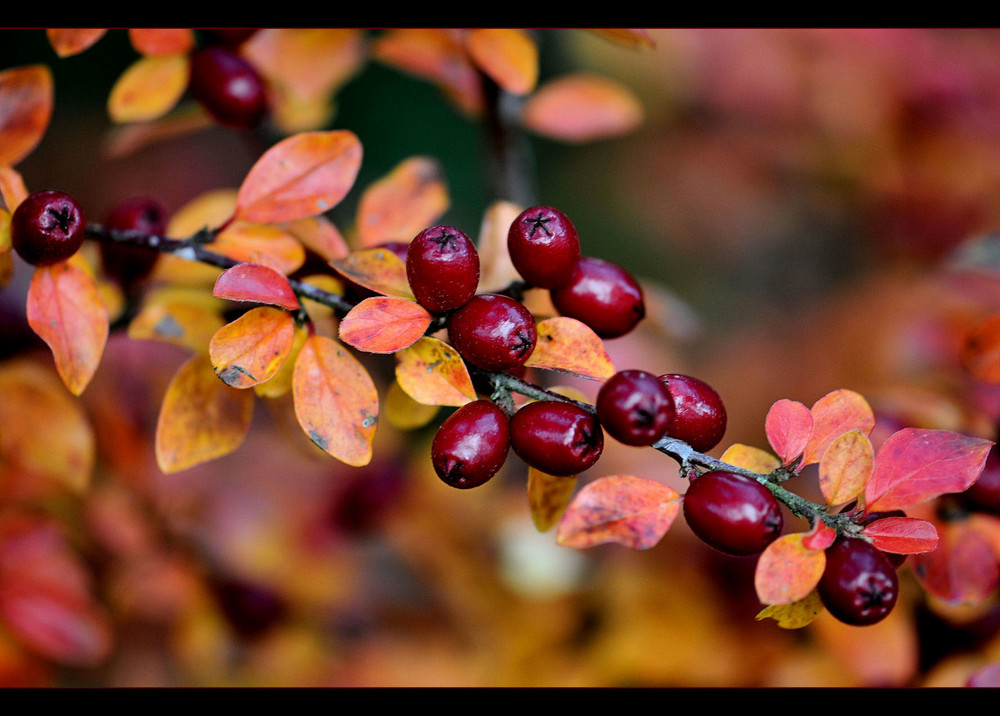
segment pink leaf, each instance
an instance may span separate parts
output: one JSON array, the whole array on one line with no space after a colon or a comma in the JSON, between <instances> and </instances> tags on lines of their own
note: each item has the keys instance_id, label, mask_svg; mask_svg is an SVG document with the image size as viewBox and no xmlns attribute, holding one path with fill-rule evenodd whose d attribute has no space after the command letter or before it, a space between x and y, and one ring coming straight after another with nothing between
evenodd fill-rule
<instances>
[{"instance_id":1,"label":"pink leaf","mask_svg":"<svg viewBox=\"0 0 1000 716\"><path fill-rule=\"evenodd\" d=\"M811 411L804 404L783 398L772 405L765 419L765 429L769 443L786 466L802 453L813 434L813 417Z\"/></svg>"},{"instance_id":2,"label":"pink leaf","mask_svg":"<svg viewBox=\"0 0 1000 716\"><path fill-rule=\"evenodd\" d=\"M864 528L863 533L871 539L873 545L882 551L898 554L911 554L928 552L935 549L939 540L937 530L932 523L921 519L905 517L888 517L874 522Z\"/></svg>"},{"instance_id":3,"label":"pink leaf","mask_svg":"<svg viewBox=\"0 0 1000 716\"><path fill-rule=\"evenodd\" d=\"M240 264L223 272L216 281L213 291L214 297L237 301L245 301L269 304L294 311L300 307L299 301L287 278L275 269L257 264Z\"/></svg>"}]
</instances>

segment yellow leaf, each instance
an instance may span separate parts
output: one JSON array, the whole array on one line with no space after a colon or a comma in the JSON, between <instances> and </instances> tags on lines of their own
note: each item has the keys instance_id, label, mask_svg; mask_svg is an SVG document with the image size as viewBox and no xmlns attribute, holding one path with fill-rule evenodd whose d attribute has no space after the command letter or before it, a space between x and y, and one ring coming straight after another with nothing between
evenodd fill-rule
<instances>
[{"instance_id":1,"label":"yellow leaf","mask_svg":"<svg viewBox=\"0 0 1000 716\"><path fill-rule=\"evenodd\" d=\"M541 532L547 531L557 523L563 514L573 495L577 482L577 477L561 477L549 475L529 466L527 487L529 504L532 520L537 530Z\"/></svg>"},{"instance_id":2,"label":"yellow leaf","mask_svg":"<svg viewBox=\"0 0 1000 716\"><path fill-rule=\"evenodd\" d=\"M874 456L872 444L867 436L859 430L852 430L841 435L830 442L819 464L819 482L822 493L828 505L844 504L854 499L863 491L872 471Z\"/></svg>"},{"instance_id":3,"label":"yellow leaf","mask_svg":"<svg viewBox=\"0 0 1000 716\"><path fill-rule=\"evenodd\" d=\"M189 60L187 54L163 56L144 56L135 61L118 79L112 89L108 101L108 112L112 121L119 123L151 121L167 114L179 101L187 86L189 75Z\"/></svg>"},{"instance_id":4,"label":"yellow leaf","mask_svg":"<svg viewBox=\"0 0 1000 716\"><path fill-rule=\"evenodd\" d=\"M721 461L761 474L767 474L780 467L781 463L775 456L761 449L737 443L729 447L721 457Z\"/></svg>"},{"instance_id":5,"label":"yellow leaf","mask_svg":"<svg viewBox=\"0 0 1000 716\"><path fill-rule=\"evenodd\" d=\"M292 381L294 373L294 368L297 357L308 336L308 331L295 325L292 348L276 374L269 380L254 386L255 393L260 397L277 398L285 394L292 389Z\"/></svg>"},{"instance_id":6,"label":"yellow leaf","mask_svg":"<svg viewBox=\"0 0 1000 716\"><path fill-rule=\"evenodd\" d=\"M290 312L269 306L261 306L246 312L241 317L221 328L212 338L209 349L212 363L216 373L222 381L231 386L242 389L251 387L270 380L279 370L291 352L294 340L294 321Z\"/></svg>"},{"instance_id":7,"label":"yellow leaf","mask_svg":"<svg viewBox=\"0 0 1000 716\"><path fill-rule=\"evenodd\" d=\"M592 329L576 319L559 316L540 321L537 326L537 339L535 349L525 363L526 366L559 371L597 380L606 380L615 374L615 368L604 347L603 342Z\"/></svg>"},{"instance_id":8,"label":"yellow leaf","mask_svg":"<svg viewBox=\"0 0 1000 716\"><path fill-rule=\"evenodd\" d=\"M766 618L770 618L776 621L778 626L785 629L798 629L807 626L825 611L817 592L813 591L802 599L789 604L767 606L755 616L758 621Z\"/></svg>"},{"instance_id":9,"label":"yellow leaf","mask_svg":"<svg viewBox=\"0 0 1000 716\"><path fill-rule=\"evenodd\" d=\"M402 389L416 401L425 405L448 406L461 406L476 399L476 394L466 365L453 347L433 337L423 337L410 346L396 353L396 378Z\"/></svg>"},{"instance_id":10,"label":"yellow leaf","mask_svg":"<svg viewBox=\"0 0 1000 716\"><path fill-rule=\"evenodd\" d=\"M400 430L412 430L420 428L431 422L440 410L438 406L427 405L416 402L399 386L398 382L393 381L388 388L384 403L383 414L390 424Z\"/></svg>"},{"instance_id":11,"label":"yellow leaf","mask_svg":"<svg viewBox=\"0 0 1000 716\"><path fill-rule=\"evenodd\" d=\"M526 31L520 29L498 28L483 28L470 31L466 40L468 50L474 62L504 90L513 94L524 95L534 90L538 77L538 50L534 41Z\"/></svg>"},{"instance_id":12,"label":"yellow leaf","mask_svg":"<svg viewBox=\"0 0 1000 716\"><path fill-rule=\"evenodd\" d=\"M169 291L160 291L147 296L144 306L128 325L128 336L134 340L149 339L162 341L182 346L197 352L205 350L213 336L224 324L221 314L222 302L202 293L192 293L189 289L176 288Z\"/></svg>"}]
</instances>

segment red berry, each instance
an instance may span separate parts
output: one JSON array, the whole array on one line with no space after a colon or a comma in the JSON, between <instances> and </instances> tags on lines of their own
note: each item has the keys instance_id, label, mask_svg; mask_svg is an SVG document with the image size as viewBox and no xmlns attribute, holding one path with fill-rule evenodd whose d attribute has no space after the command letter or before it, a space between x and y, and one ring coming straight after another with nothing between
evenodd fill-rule
<instances>
[{"instance_id":1,"label":"red berry","mask_svg":"<svg viewBox=\"0 0 1000 716\"><path fill-rule=\"evenodd\" d=\"M742 556L759 554L781 534L783 519L779 503L767 488L752 478L728 471L711 471L692 479L683 499L683 511L688 525L701 540L715 549L731 555Z\"/></svg>"},{"instance_id":2,"label":"red berry","mask_svg":"<svg viewBox=\"0 0 1000 716\"><path fill-rule=\"evenodd\" d=\"M870 625L882 620L890 613L897 600L899 588L896 570L883 553L864 540L849 538L839 538L826 551L826 567L817 589L822 602L834 617L847 624L858 626Z\"/></svg>"},{"instance_id":3,"label":"red berry","mask_svg":"<svg viewBox=\"0 0 1000 716\"><path fill-rule=\"evenodd\" d=\"M476 296L464 306L453 313L448 320L449 337L454 347L466 361L484 370L505 371L523 365L533 352L537 339L537 332L533 317L523 305L510 297L492 294L483 294Z\"/></svg>"},{"instance_id":4,"label":"red berry","mask_svg":"<svg viewBox=\"0 0 1000 716\"><path fill-rule=\"evenodd\" d=\"M166 206L158 199L148 196L135 196L118 203L106 215L103 222L105 228L122 231L137 231L147 235L164 236L167 227L169 212ZM149 275L159 255L156 251L135 246L113 242L102 242L100 246L103 266L106 274L118 280L123 286L130 286L139 280Z\"/></svg>"},{"instance_id":5,"label":"red berry","mask_svg":"<svg viewBox=\"0 0 1000 716\"><path fill-rule=\"evenodd\" d=\"M267 99L264 81L253 66L237 53L218 46L213 46L199 49L192 53L190 60L190 74L189 91L220 123L239 128L252 128L262 120L267 110Z\"/></svg>"},{"instance_id":6,"label":"red berry","mask_svg":"<svg viewBox=\"0 0 1000 716\"><path fill-rule=\"evenodd\" d=\"M441 313L459 308L469 302L475 294L480 277L480 262L475 246L468 236L456 228L448 226L434 226L420 232L409 245L406 263L408 281L418 302L431 313Z\"/></svg>"},{"instance_id":7,"label":"red berry","mask_svg":"<svg viewBox=\"0 0 1000 716\"><path fill-rule=\"evenodd\" d=\"M600 389L596 402L597 415L605 430L617 440L627 445L636 446L651 445L667 434L674 417L673 401L665 385L654 374L637 370L625 370L615 374Z\"/></svg>"},{"instance_id":8,"label":"red berry","mask_svg":"<svg viewBox=\"0 0 1000 716\"><path fill-rule=\"evenodd\" d=\"M550 207L540 206L527 209L518 216L510 226L508 234L508 249L513 265L526 282L535 286L548 289L557 289L567 285L572 278L580 257L580 244L577 232L571 221L561 212Z\"/></svg>"},{"instance_id":9,"label":"red berry","mask_svg":"<svg viewBox=\"0 0 1000 716\"><path fill-rule=\"evenodd\" d=\"M726 430L727 416L724 405L719 395L711 386L697 378L679 374L666 374L660 376L660 380L665 384L672 397L675 411L674 419L669 431L670 436L687 442L698 452L707 452L719 444Z\"/></svg>"},{"instance_id":10,"label":"red berry","mask_svg":"<svg viewBox=\"0 0 1000 716\"><path fill-rule=\"evenodd\" d=\"M558 476L570 476L579 474L595 464L603 451L603 432L597 418L591 413L580 406L556 400L548 400L530 403L520 408L510 420L511 441L514 452L529 465L548 474Z\"/></svg>"},{"instance_id":11,"label":"red berry","mask_svg":"<svg viewBox=\"0 0 1000 716\"><path fill-rule=\"evenodd\" d=\"M46 190L31 194L20 203L12 215L10 228L12 245L22 259L33 265L51 265L67 260L79 250L85 237L86 220L78 203L71 196L58 191Z\"/></svg>"},{"instance_id":12,"label":"red berry","mask_svg":"<svg viewBox=\"0 0 1000 716\"><path fill-rule=\"evenodd\" d=\"M628 334L645 315L645 310L642 290L637 281L627 272L613 263L590 257L580 257L569 285L551 292L551 298L555 307L561 315L574 318L586 324L602 338L614 338Z\"/></svg>"},{"instance_id":13,"label":"red berry","mask_svg":"<svg viewBox=\"0 0 1000 716\"><path fill-rule=\"evenodd\" d=\"M499 471L506 459L510 445L509 419L503 410L488 400L480 400L464 405L445 420L433 439L431 451L433 466L439 477L450 486L463 489L476 487L485 483Z\"/></svg>"}]
</instances>

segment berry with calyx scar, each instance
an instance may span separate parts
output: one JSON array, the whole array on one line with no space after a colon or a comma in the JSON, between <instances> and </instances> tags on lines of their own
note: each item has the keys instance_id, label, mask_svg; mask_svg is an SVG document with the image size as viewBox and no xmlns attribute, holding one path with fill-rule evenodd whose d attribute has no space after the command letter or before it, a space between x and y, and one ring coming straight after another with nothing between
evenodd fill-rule
<instances>
[{"instance_id":1,"label":"berry with calyx scar","mask_svg":"<svg viewBox=\"0 0 1000 716\"><path fill-rule=\"evenodd\" d=\"M889 614L897 601L899 586L896 570L884 554L865 540L839 537L826 551L826 567L817 589L822 602L834 617L848 625L863 626L879 622Z\"/></svg>"},{"instance_id":2,"label":"berry with calyx scar","mask_svg":"<svg viewBox=\"0 0 1000 716\"><path fill-rule=\"evenodd\" d=\"M604 429L618 441L630 446L648 446L656 442L668 432L674 419L674 404L667 387L653 374L638 370L625 370L615 374L601 387L596 400L597 415Z\"/></svg>"},{"instance_id":3,"label":"berry with calyx scar","mask_svg":"<svg viewBox=\"0 0 1000 716\"><path fill-rule=\"evenodd\" d=\"M519 302L509 297L495 294L482 294L476 296L465 305L450 315L447 323L450 340L463 359L481 369L495 371L506 371L523 365L534 350L537 340L537 331L532 314Z\"/></svg>"},{"instance_id":4,"label":"berry with calyx scar","mask_svg":"<svg viewBox=\"0 0 1000 716\"><path fill-rule=\"evenodd\" d=\"M514 267L527 283L544 289L557 289L566 286L572 278L580 257L580 244L577 232L571 221L561 212L548 206L537 206L524 211L511 224L508 234L508 251Z\"/></svg>"},{"instance_id":5,"label":"berry with calyx scar","mask_svg":"<svg viewBox=\"0 0 1000 716\"><path fill-rule=\"evenodd\" d=\"M488 481L499 471L506 459L510 445L509 419L505 412L489 400L477 400L463 406L445 420L435 435L431 449L432 464L439 478L450 486L462 489L477 487Z\"/></svg>"},{"instance_id":6,"label":"berry with calyx scar","mask_svg":"<svg viewBox=\"0 0 1000 716\"><path fill-rule=\"evenodd\" d=\"M82 209L74 198L62 192L51 190L44 190L29 195L16 208L11 218L10 230L12 246L19 256L28 263L39 266L56 264L69 259L80 249L85 236L86 222Z\"/></svg>"},{"instance_id":7,"label":"berry with calyx scar","mask_svg":"<svg viewBox=\"0 0 1000 716\"><path fill-rule=\"evenodd\" d=\"M474 244L468 236L454 227L440 225L424 229L413 239L408 248L406 260L407 277L410 287L420 305L433 313L442 313L462 307L472 299L477 289L480 275L480 260Z\"/></svg>"}]
</instances>

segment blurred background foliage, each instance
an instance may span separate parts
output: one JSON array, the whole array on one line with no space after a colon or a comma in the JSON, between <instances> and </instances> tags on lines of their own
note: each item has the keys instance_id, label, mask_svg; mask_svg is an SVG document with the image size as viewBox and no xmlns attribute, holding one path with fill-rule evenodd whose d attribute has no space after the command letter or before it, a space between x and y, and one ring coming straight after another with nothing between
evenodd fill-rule
<instances>
[{"instance_id":1,"label":"blurred background foliage","mask_svg":"<svg viewBox=\"0 0 1000 716\"><path fill-rule=\"evenodd\" d=\"M754 620L753 560L723 557L697 542L680 520L652 551L634 553L613 545L576 553L533 529L525 497L525 467L512 455L500 477L473 492L451 490L434 477L428 456L433 427L406 433L380 425L373 465L355 470L316 454L282 410L256 410L252 433L235 455L167 477L153 460L152 436L166 383L185 355L171 347L114 336L82 403L98 440L94 486L82 498L6 491L8 503L30 503L62 525L111 624L112 646L100 663L69 667L34 655L0 625L0 683L10 685L499 686L881 686L962 685L975 670L1000 658L1000 608L995 597L974 608L930 603L904 566L901 604L885 622L870 628L849 628L825 616L798 633ZM655 29L656 48L627 49L586 31L538 31L542 79L581 69L617 79L642 99L646 121L628 136L578 145L531 136L535 201L561 208L577 224L585 253L615 261L641 277L648 290L651 317L635 333L607 344L617 367L693 374L713 384L727 403L731 423L724 442L764 446L763 420L770 403L785 396L808 404L837 387L860 391L884 421L957 430L995 439L1000 403L998 389L962 369L961 350L970 327L1000 308L1000 292L983 238L1000 224L1000 37L996 30L868 29ZM94 219L126 195L151 192L175 209L207 189L237 186L265 145L234 130L214 127L151 144L125 156L109 156L106 99L117 77L136 55L123 31L113 31L81 55L57 60L41 30L0 31L0 69L43 62L55 73L55 115L42 143L19 167L30 190L57 188L73 194ZM444 166L453 206L442 219L474 236L490 201L483 126L454 109L433 86L372 60L338 92L332 127L356 131L366 152L356 187L365 187L411 155L432 155ZM24 290L31 268L19 264L13 283L0 294L2 359L52 363L24 327ZM623 472L684 487L674 463L652 451L609 444L600 463L584 479ZM350 224L358 190L332 213L339 226ZM382 387L391 367L369 362ZM595 385L575 384L593 398Z\"/></svg>"}]
</instances>

